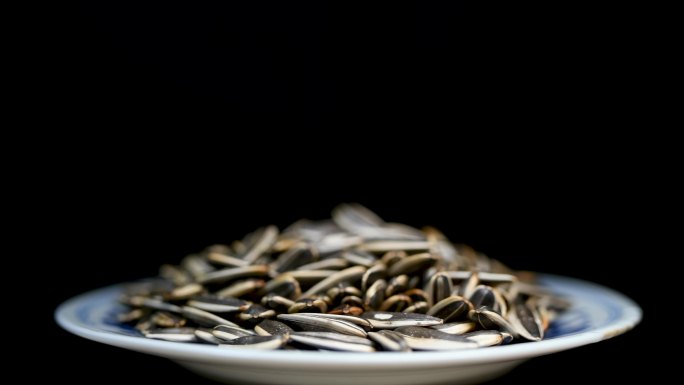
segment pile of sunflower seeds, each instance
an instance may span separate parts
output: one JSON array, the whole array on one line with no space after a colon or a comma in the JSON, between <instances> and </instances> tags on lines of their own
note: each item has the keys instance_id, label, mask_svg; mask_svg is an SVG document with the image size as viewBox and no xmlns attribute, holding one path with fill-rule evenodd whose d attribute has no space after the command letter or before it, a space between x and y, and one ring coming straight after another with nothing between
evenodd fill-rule
<instances>
[{"instance_id":1,"label":"pile of sunflower seeds","mask_svg":"<svg viewBox=\"0 0 684 385\"><path fill-rule=\"evenodd\" d=\"M158 278L129 285L120 299L130 310L120 315L120 322L133 324L145 337L170 341L214 344L224 348L327 350L357 352L466 349L504 344L519 341L539 341L556 314L568 306L564 300L533 284L533 274L517 274L502 264L464 245L453 244L435 228L416 229L406 225L386 222L363 206L356 204L342 204L332 211L332 220L318 221L300 220L281 232L274 226L263 227L230 245L213 245L200 253L186 256L179 265L162 265Z\"/></svg>"}]
</instances>

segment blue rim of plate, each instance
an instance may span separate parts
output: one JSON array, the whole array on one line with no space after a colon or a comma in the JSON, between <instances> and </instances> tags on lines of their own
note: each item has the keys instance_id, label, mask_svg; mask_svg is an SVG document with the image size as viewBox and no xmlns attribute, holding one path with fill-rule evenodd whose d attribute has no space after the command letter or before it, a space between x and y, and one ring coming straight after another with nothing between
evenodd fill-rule
<instances>
[{"instance_id":1,"label":"blue rim of plate","mask_svg":"<svg viewBox=\"0 0 684 385\"><path fill-rule=\"evenodd\" d=\"M539 273L539 283L572 302L571 308L560 316L550 327L544 340L539 342L523 343L470 350L453 351L404 353L386 352L362 353L278 350L274 351L260 351L219 348L212 345L163 341L144 338L134 329L116 321L116 314L125 309L116 301L123 288L123 284L106 287L77 296L65 302L56 309L55 318L58 324L68 331L85 338L111 345L173 359L210 363L253 364L255 360L268 360L270 366L288 366L294 364L328 364L337 366L352 365L356 368L375 365L408 366L438 365L447 363L455 365L520 360L556 352L601 341L625 333L641 321L642 312L637 304L625 296L611 289L592 283L572 278Z\"/></svg>"}]
</instances>

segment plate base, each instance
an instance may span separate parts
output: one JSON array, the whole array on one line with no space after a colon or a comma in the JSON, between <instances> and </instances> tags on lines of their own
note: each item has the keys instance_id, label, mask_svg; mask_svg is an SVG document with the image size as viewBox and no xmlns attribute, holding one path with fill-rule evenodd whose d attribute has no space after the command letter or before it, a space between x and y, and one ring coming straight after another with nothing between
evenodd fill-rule
<instances>
[{"instance_id":1,"label":"plate base","mask_svg":"<svg viewBox=\"0 0 684 385\"><path fill-rule=\"evenodd\" d=\"M346 385L353 383L380 385L451 384L449 385L475 384L496 378L508 372L525 360L464 366L456 371L452 366L441 369L432 368L428 370L394 370L390 372L374 370L355 370L337 371L327 368L306 370L295 376L291 371L273 370L268 368L266 362L264 367L250 367L240 366L238 370L230 365L212 364L184 361L175 361L180 365L204 377L217 381L229 384L269 385L273 384L292 385Z\"/></svg>"}]
</instances>

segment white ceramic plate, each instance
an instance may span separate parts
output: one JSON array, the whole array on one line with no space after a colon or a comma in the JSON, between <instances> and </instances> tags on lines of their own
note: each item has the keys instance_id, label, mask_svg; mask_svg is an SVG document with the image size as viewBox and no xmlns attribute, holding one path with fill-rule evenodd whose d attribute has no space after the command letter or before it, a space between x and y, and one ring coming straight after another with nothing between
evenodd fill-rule
<instances>
[{"instance_id":1,"label":"white ceramic plate","mask_svg":"<svg viewBox=\"0 0 684 385\"><path fill-rule=\"evenodd\" d=\"M527 359L601 341L623 333L635 326L641 319L641 310L633 301L610 289L580 280L550 275L540 275L541 284L571 300L572 307L553 323L543 341L461 351L396 353L388 352L362 353L304 351L258 351L225 349L210 345L170 342L143 338L133 329L117 322L115 315L124 309L116 300L122 289L121 285L96 290L68 300L57 309L55 315L57 322L66 330L85 338L111 345L168 358L204 376L221 381L245 384L331 385L356 383L401 385L406 384L470 383L483 381L502 375Z\"/></svg>"}]
</instances>

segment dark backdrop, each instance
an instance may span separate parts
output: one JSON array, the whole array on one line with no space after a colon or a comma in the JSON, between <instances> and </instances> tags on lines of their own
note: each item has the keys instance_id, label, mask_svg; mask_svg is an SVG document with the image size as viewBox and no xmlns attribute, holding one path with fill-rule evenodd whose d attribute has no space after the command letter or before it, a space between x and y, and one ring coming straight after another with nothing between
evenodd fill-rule
<instances>
[{"instance_id":1,"label":"dark backdrop","mask_svg":"<svg viewBox=\"0 0 684 385\"><path fill-rule=\"evenodd\" d=\"M40 198L47 203L43 233L50 236L49 250L59 250L59 258L46 258L49 287L49 311L70 296L98 287L155 274L160 263L173 262L211 243L228 242L266 223L284 226L301 217L324 218L337 202L359 201L390 221L437 226L454 241L465 242L515 268L544 271L595 281L628 294L645 308L648 321L651 299L643 284L645 247L642 215L658 201L635 193L634 186L650 185L640 160L624 142L626 134L607 136L583 128L606 123L628 110L633 123L640 119L630 103L630 86L623 81L631 30L620 25L615 10L501 8L471 9L462 2L432 2L420 5L349 9L316 3L240 5L236 2L188 4L100 2L81 6L62 27L49 91L58 97L57 113L85 123L94 131L117 123L106 142L86 145L63 154L67 164L55 166L49 184L56 193ZM536 359L503 379L547 384L549 375L561 374L570 381L616 381L642 369L636 350L646 342L643 325L628 334L600 344ZM57 359L118 381L203 381L166 361L97 344L69 335L53 326L55 344L72 352ZM169 147L167 139L182 139L206 127L217 129L226 137ZM92 383L92 377L75 368L57 374L73 383ZM300 123L317 123L312 144L286 140L301 137ZM142 141L147 128L159 129L151 141ZM369 133L376 128L387 132L377 141ZM485 141L467 138L474 133L485 133ZM410 131L401 134L394 128L408 124ZM539 129L534 135L523 134L529 126ZM277 128L270 139L263 127ZM126 128L136 128L135 135L122 135ZM175 158L156 157L159 149ZM265 119L270 125L252 127Z\"/></svg>"}]
</instances>

